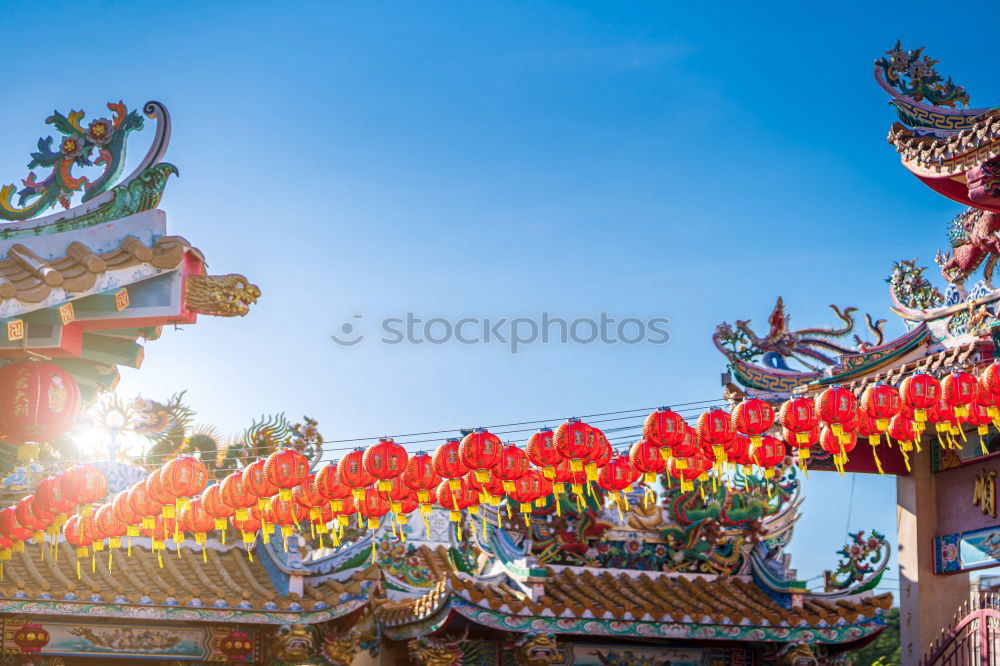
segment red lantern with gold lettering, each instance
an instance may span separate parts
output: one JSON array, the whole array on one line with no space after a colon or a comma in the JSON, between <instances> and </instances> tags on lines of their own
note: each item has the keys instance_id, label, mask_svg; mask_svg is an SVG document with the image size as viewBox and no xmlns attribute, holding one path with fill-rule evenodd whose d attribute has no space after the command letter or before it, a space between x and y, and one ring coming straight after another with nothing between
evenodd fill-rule
<instances>
[{"instance_id":1,"label":"red lantern with gold lettering","mask_svg":"<svg viewBox=\"0 0 1000 666\"><path fill-rule=\"evenodd\" d=\"M132 486L128 492L128 500L131 507L135 513L141 516L141 528L146 530L153 529L155 525L155 516L160 515L162 510L163 505L150 497L148 491L145 481L141 480Z\"/></svg>"},{"instance_id":2,"label":"red lantern with gold lettering","mask_svg":"<svg viewBox=\"0 0 1000 666\"><path fill-rule=\"evenodd\" d=\"M666 459L670 456L672 448L683 440L687 424L681 416L667 407L661 407L647 416L643 426L643 438L650 441L661 449L661 453Z\"/></svg>"},{"instance_id":3,"label":"red lantern with gold lettering","mask_svg":"<svg viewBox=\"0 0 1000 666\"><path fill-rule=\"evenodd\" d=\"M248 492L256 498L258 509L265 510L270 503L270 498L278 493L278 489L265 472L266 460L258 459L247 466L242 473L243 484Z\"/></svg>"},{"instance_id":4,"label":"red lantern with gold lettering","mask_svg":"<svg viewBox=\"0 0 1000 666\"><path fill-rule=\"evenodd\" d=\"M228 518L236 514L237 508L225 502L222 496L222 483L215 483L205 488L201 495L201 501L206 513L214 520L214 528L220 532L221 541L224 545L226 541L226 529L228 522Z\"/></svg>"},{"instance_id":5,"label":"red lantern with gold lettering","mask_svg":"<svg viewBox=\"0 0 1000 666\"><path fill-rule=\"evenodd\" d=\"M390 438L382 438L378 443L366 448L362 458L366 471L376 479L376 485L377 489L384 492L390 489L392 479L398 477L404 472L408 458L405 449Z\"/></svg>"},{"instance_id":6,"label":"red lantern with gold lettering","mask_svg":"<svg viewBox=\"0 0 1000 666\"><path fill-rule=\"evenodd\" d=\"M530 466L526 453L514 444L509 444L501 449L500 459L491 472L501 481L504 492L508 494L514 490L514 482L526 474Z\"/></svg>"},{"instance_id":7,"label":"red lantern with gold lettering","mask_svg":"<svg viewBox=\"0 0 1000 666\"><path fill-rule=\"evenodd\" d=\"M942 392L946 401L955 408L956 416L960 419L966 415L968 405L974 401L978 392L978 383L975 375L957 370L947 375L942 383Z\"/></svg>"},{"instance_id":8,"label":"red lantern with gold lettering","mask_svg":"<svg viewBox=\"0 0 1000 666\"><path fill-rule=\"evenodd\" d=\"M775 417L774 408L768 403L755 397L750 397L737 404L732 413L733 424L738 432L749 436L751 445L756 446L760 444L761 436L774 425Z\"/></svg>"},{"instance_id":9,"label":"red lantern with gold lettering","mask_svg":"<svg viewBox=\"0 0 1000 666\"><path fill-rule=\"evenodd\" d=\"M816 410L820 417L829 427L834 436L843 438L846 429L844 423L850 423L855 415L857 407L857 400L852 392L842 387L835 385L822 391L815 397ZM821 445L823 437L821 433Z\"/></svg>"},{"instance_id":10,"label":"red lantern with gold lettering","mask_svg":"<svg viewBox=\"0 0 1000 666\"><path fill-rule=\"evenodd\" d=\"M338 471L339 461L334 461L320 468L313 481L314 489L328 501L331 512L336 516L342 510L345 500L351 498L351 489L340 481Z\"/></svg>"},{"instance_id":11,"label":"red lantern with gold lettering","mask_svg":"<svg viewBox=\"0 0 1000 666\"><path fill-rule=\"evenodd\" d=\"M554 447L564 459L569 461L570 468L574 473L583 470L585 461L591 453L596 440L591 431L591 426L575 418L571 418L557 428L554 437Z\"/></svg>"},{"instance_id":12,"label":"red lantern with gold lettering","mask_svg":"<svg viewBox=\"0 0 1000 666\"><path fill-rule=\"evenodd\" d=\"M89 509L89 505L102 499L107 495L108 490L106 474L100 469L89 464L78 464L61 473L59 477L61 490L66 499L81 507L81 511L85 512Z\"/></svg>"},{"instance_id":13,"label":"red lantern with gold lettering","mask_svg":"<svg viewBox=\"0 0 1000 666\"><path fill-rule=\"evenodd\" d=\"M183 531L193 532L196 544L202 546L203 562L207 562L207 554L204 547L207 541L207 533L216 527L215 518L206 511L202 498L198 496L190 500L182 510L179 516L179 523Z\"/></svg>"},{"instance_id":14,"label":"red lantern with gold lettering","mask_svg":"<svg viewBox=\"0 0 1000 666\"><path fill-rule=\"evenodd\" d=\"M190 456L181 456L166 463L162 469L161 480L165 490L176 498L177 508L183 508L189 498L199 494L205 489L209 476L207 468L200 460Z\"/></svg>"},{"instance_id":15,"label":"red lantern with gold lettering","mask_svg":"<svg viewBox=\"0 0 1000 666\"><path fill-rule=\"evenodd\" d=\"M292 488L302 483L307 477L309 473L309 461L302 453L290 448L286 448L273 452L265 461L264 472L270 482L278 488L278 493L281 500L287 501L291 499Z\"/></svg>"},{"instance_id":16,"label":"red lantern with gold lettering","mask_svg":"<svg viewBox=\"0 0 1000 666\"><path fill-rule=\"evenodd\" d=\"M549 428L543 428L531 435L526 445L526 453L531 463L539 468L544 477L550 480L554 478L555 473L554 469L557 464L563 460L563 456L555 448L553 431Z\"/></svg>"},{"instance_id":17,"label":"red lantern with gold lettering","mask_svg":"<svg viewBox=\"0 0 1000 666\"><path fill-rule=\"evenodd\" d=\"M499 438L495 435L482 428L478 428L465 436L459 446L459 454L462 461L468 469L472 471L481 484L488 481L490 470L500 462L502 444Z\"/></svg>"},{"instance_id":18,"label":"red lantern with gold lettering","mask_svg":"<svg viewBox=\"0 0 1000 666\"><path fill-rule=\"evenodd\" d=\"M900 385L899 392L903 403L913 410L913 420L919 424L927 420L927 410L935 405L941 395L941 385L937 379L925 373L918 372L904 378Z\"/></svg>"},{"instance_id":19,"label":"red lantern with gold lettering","mask_svg":"<svg viewBox=\"0 0 1000 666\"><path fill-rule=\"evenodd\" d=\"M725 463L727 459L726 448L737 433L729 413L716 407L701 414L696 423L695 429L700 441L710 446L716 462Z\"/></svg>"},{"instance_id":20,"label":"red lantern with gold lettering","mask_svg":"<svg viewBox=\"0 0 1000 666\"><path fill-rule=\"evenodd\" d=\"M20 361L0 367L0 440L16 446L51 442L64 435L72 426L76 418L79 399L79 390L76 382L70 373L56 364L39 361Z\"/></svg>"},{"instance_id":21,"label":"red lantern with gold lettering","mask_svg":"<svg viewBox=\"0 0 1000 666\"><path fill-rule=\"evenodd\" d=\"M437 448L432 456L432 460L435 472L449 483L453 491L458 492L461 486L461 480L469 470L460 455L460 440L456 438L451 438Z\"/></svg>"},{"instance_id":22,"label":"red lantern with gold lettering","mask_svg":"<svg viewBox=\"0 0 1000 666\"><path fill-rule=\"evenodd\" d=\"M92 542L91 536L85 532L82 523L82 517L79 513L68 518L63 532L67 543L75 549L77 557L76 570L78 581L81 577L81 560L85 559L90 556L90 552L89 548ZM0 527L3 523L3 512L0 512Z\"/></svg>"},{"instance_id":23,"label":"red lantern with gold lettering","mask_svg":"<svg viewBox=\"0 0 1000 666\"><path fill-rule=\"evenodd\" d=\"M375 483L375 478L366 468L364 464L364 448L357 448L343 457L338 466L337 473L341 483L350 488L355 504L360 504L365 494L365 489Z\"/></svg>"}]
</instances>

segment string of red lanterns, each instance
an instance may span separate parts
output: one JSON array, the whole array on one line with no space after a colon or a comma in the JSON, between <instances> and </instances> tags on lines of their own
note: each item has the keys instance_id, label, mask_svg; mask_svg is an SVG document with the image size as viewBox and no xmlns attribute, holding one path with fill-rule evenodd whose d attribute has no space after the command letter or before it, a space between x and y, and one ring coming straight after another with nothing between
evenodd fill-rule
<instances>
[{"instance_id":1,"label":"string of red lanterns","mask_svg":"<svg viewBox=\"0 0 1000 666\"><path fill-rule=\"evenodd\" d=\"M0 511L0 579L12 552L22 552L26 541L44 544L48 536L53 558L60 531L76 552L78 577L82 560L90 557L92 572L97 564L93 554L109 548L108 567L126 537L130 556L133 536L148 536L161 567L167 540L174 540L179 555L187 533L204 552L210 531L218 531L224 543L228 525L239 531L249 557L258 533L267 544L276 526L287 551L289 537L307 521L311 535L339 546L354 515L359 527L376 530L388 515L393 533L417 510L425 522L434 505L444 508L460 533L463 513L482 516L479 506L504 506L509 518L515 505L527 523L534 508L554 504L557 513L567 488L578 508L602 491L620 513L629 506L627 496L636 482L644 482L644 503L656 498L652 487L661 476L668 488L675 481L688 493L696 482L726 483L725 472L738 469L771 479L790 453L807 470L811 447L818 445L831 456L841 474L860 437L867 438L880 474L879 447L897 445L909 470L909 453L919 448L922 435L933 424L940 447L955 448L969 425L985 436L991 424L1000 429L1000 363L995 362L975 374L956 369L940 381L926 373L911 374L896 388L883 383L867 387L860 396L841 386L828 387L811 399L796 396L778 407L752 396L728 411L716 407L703 412L692 427L681 415L664 406L647 416L641 437L624 453L616 453L602 430L573 418L553 430L544 428L532 435L523 449L482 428L443 443L432 453L410 453L389 437L310 472L308 458L293 449L281 449L209 486L209 472L198 459L183 455L96 507L107 496L107 481L102 470L83 463L40 481L33 494Z\"/></svg>"}]
</instances>

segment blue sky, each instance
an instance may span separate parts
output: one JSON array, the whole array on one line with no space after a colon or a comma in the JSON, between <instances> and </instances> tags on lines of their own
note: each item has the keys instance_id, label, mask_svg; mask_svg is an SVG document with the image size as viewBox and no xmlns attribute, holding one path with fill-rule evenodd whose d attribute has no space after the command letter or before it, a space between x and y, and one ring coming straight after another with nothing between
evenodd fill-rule
<instances>
[{"instance_id":1,"label":"blue sky","mask_svg":"<svg viewBox=\"0 0 1000 666\"><path fill-rule=\"evenodd\" d=\"M903 329L887 310L885 277L893 259L919 257L925 265L945 242L945 224L960 208L930 192L904 171L884 138L894 116L871 76L872 60L900 38L911 48L922 44L982 107L997 104L994 22L942 15L940 4L806 6L816 3L727 6L715 3L253 3L176 3L24 3L6 7L0 31L8 80L7 102L0 110L0 181L18 180L48 112L83 107L91 118L110 100L162 100L174 115L174 137L167 159L181 168L163 202L170 229L206 252L212 273L244 272L264 290L260 302L245 320L207 319L149 345L143 369L125 372L120 391L162 398L184 389L202 421L236 433L263 411L316 416L327 439L426 431L635 408L715 398L724 364L709 338L717 322L750 318L760 330L778 294L783 296L796 327L834 323L826 304L850 305L889 319L891 336ZM610 316L670 319L667 345L533 345L514 356L502 345L334 345L328 336L358 313L363 325L410 311L426 317ZM896 533L892 480L859 476L852 504L850 479L814 473L792 553L803 578L834 565L848 526Z\"/></svg>"}]
</instances>

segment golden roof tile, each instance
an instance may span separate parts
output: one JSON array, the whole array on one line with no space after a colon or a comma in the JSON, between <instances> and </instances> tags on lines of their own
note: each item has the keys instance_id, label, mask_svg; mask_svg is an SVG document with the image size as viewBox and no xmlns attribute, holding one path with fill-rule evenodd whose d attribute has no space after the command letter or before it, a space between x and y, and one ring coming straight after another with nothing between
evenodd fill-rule
<instances>
[{"instance_id":1,"label":"golden roof tile","mask_svg":"<svg viewBox=\"0 0 1000 666\"><path fill-rule=\"evenodd\" d=\"M165 271L179 267L185 254L192 251L203 262L204 256L180 236L164 236L148 246L130 235L124 239L118 248L102 253L95 253L79 242L73 242L67 247L65 256L54 259L43 259L27 247L18 243L11 245L5 258L0 259L0 300L15 298L26 303L38 303L46 299L53 288L62 288L71 294L88 291L94 286L99 276L106 272L125 269L147 264Z\"/></svg>"}]
</instances>

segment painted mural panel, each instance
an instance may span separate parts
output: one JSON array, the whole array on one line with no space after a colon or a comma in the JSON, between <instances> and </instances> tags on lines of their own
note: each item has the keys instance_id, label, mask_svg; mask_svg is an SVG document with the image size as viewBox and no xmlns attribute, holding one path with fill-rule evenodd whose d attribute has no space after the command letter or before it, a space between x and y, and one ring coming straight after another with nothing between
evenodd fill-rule
<instances>
[{"instance_id":1,"label":"painted mural panel","mask_svg":"<svg viewBox=\"0 0 1000 666\"><path fill-rule=\"evenodd\" d=\"M1000 565L1000 526L979 530L942 536L935 539L935 567L937 573L954 573L962 571Z\"/></svg>"},{"instance_id":2,"label":"painted mural panel","mask_svg":"<svg viewBox=\"0 0 1000 666\"><path fill-rule=\"evenodd\" d=\"M47 620L44 625L50 634L50 642L43 650L43 654L58 655L136 657L204 660L210 656L209 633L203 629L159 626L134 626L107 624L94 625L64 624Z\"/></svg>"}]
</instances>

